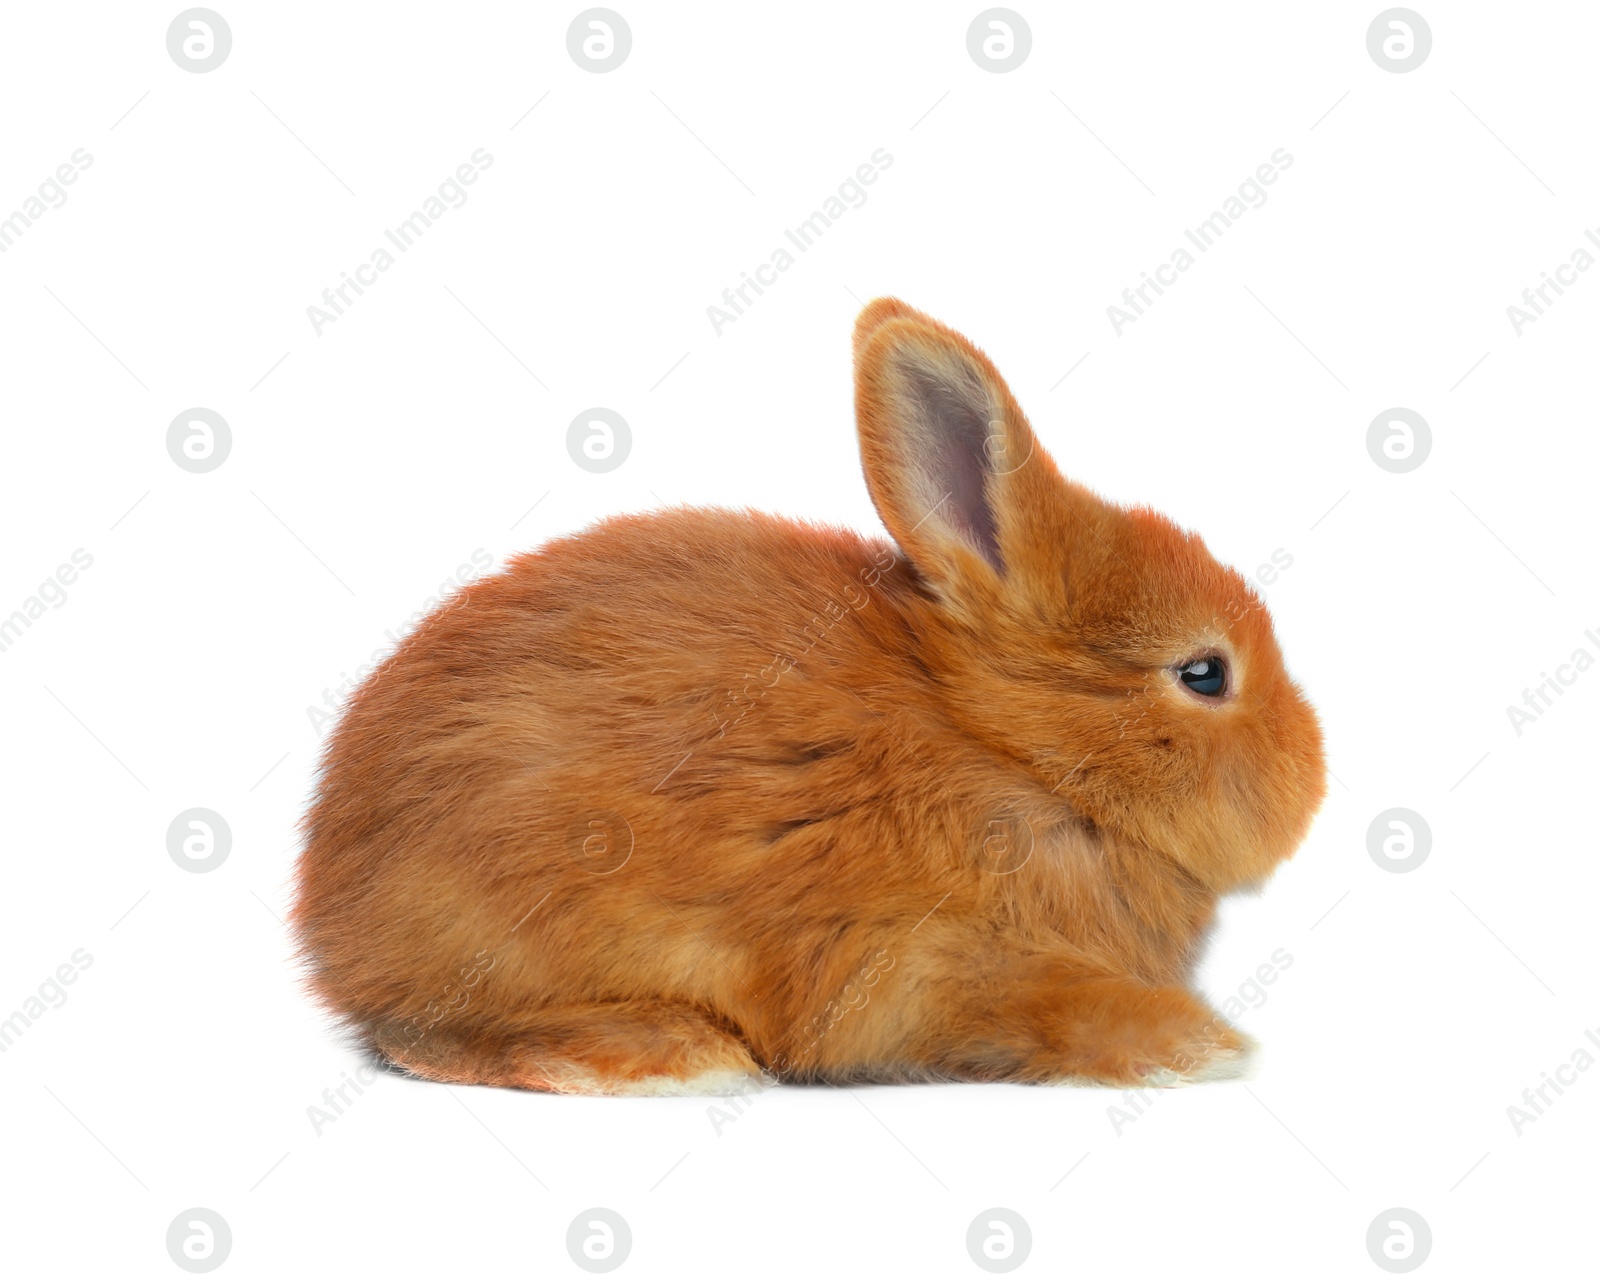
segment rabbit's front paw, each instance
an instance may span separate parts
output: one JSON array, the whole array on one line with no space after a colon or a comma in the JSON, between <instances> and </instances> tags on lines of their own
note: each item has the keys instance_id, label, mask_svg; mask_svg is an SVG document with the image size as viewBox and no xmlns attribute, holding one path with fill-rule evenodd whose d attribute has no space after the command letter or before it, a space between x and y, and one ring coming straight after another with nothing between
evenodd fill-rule
<instances>
[{"instance_id":1,"label":"rabbit's front paw","mask_svg":"<svg viewBox=\"0 0 1600 1283\"><path fill-rule=\"evenodd\" d=\"M1256 1044L1193 995L1180 988L1148 988L1132 982L1099 982L1080 989L1065 1076L1117 1085L1168 1086L1246 1076Z\"/></svg>"},{"instance_id":2,"label":"rabbit's front paw","mask_svg":"<svg viewBox=\"0 0 1600 1283\"><path fill-rule=\"evenodd\" d=\"M1145 1069L1144 1085L1160 1087L1250 1077L1258 1043L1245 1034L1224 1024L1220 1018L1215 1018L1194 1037L1170 1049L1169 1053Z\"/></svg>"}]
</instances>

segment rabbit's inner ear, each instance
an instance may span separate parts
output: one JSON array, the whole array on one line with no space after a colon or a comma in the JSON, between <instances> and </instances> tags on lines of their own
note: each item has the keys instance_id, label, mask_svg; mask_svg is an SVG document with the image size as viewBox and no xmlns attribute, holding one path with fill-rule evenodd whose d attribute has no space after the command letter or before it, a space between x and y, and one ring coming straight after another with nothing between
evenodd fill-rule
<instances>
[{"instance_id":1,"label":"rabbit's inner ear","mask_svg":"<svg viewBox=\"0 0 1600 1283\"><path fill-rule=\"evenodd\" d=\"M1004 453L1005 439L999 428L999 411L991 405L989 392L977 370L964 362L951 363L932 353L908 351L899 360L905 399L903 428L906 438L911 502L917 511L913 519L943 526L986 560L995 571L1004 574L995 514L986 490L996 452Z\"/></svg>"}]
</instances>

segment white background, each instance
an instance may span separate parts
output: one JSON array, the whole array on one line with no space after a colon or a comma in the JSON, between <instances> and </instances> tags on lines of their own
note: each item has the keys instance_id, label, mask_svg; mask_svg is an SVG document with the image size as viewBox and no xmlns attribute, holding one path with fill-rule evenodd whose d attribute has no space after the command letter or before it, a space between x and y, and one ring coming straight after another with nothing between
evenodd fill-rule
<instances>
[{"instance_id":1,"label":"white background","mask_svg":"<svg viewBox=\"0 0 1600 1283\"><path fill-rule=\"evenodd\" d=\"M219 1211L235 1239L219 1278L585 1277L565 1252L568 1223L592 1205L620 1212L635 1240L622 1277L976 1278L965 1229L992 1206L1027 1218L1031 1277L1381 1278L1364 1245L1374 1216L1398 1205L1426 1218L1438 1278L1549 1277L1591 1260L1598 1070L1587 1071L1518 1136L1506 1111L1600 1026L1594 958L1596 669L1518 735L1505 710L1600 630L1594 563L1596 271L1517 336L1505 311L1600 226L1593 5L1425 5L1434 48L1416 72L1385 72L1365 48L1378 4L1024 5L1033 52L1013 73L983 71L965 47L979 3L624 4L633 50L609 75L576 66L565 33L581 6L219 4L234 42L219 70L186 73L164 46L177 5L13 6L0 59L0 215L18 207L79 147L93 164L0 258L1 617L21 607L77 548L94 562L0 657L7 831L0 1015L19 1007L79 947L94 961L3 1055L5 1272L15 1278L175 1278L166 1227L186 1207ZM1294 961L1241 1022L1266 1048L1254 1081L1166 1092L1118 1134L1113 1091L966 1087L771 1089L718 1129L704 1100L574 1100L383 1078L317 1136L306 1111L360 1063L298 991L281 915L321 737L311 718L479 548L496 561L610 513L684 502L750 506L878 530L855 457L848 334L860 301L894 292L986 347L1065 471L1115 498L1164 508L1248 574L1280 548L1294 564L1265 590L1292 668L1321 711L1336 783L1308 843L1257 898L1228 904L1198 982L1220 1004L1279 948ZM305 313L479 147L494 163L454 208L319 337ZM705 312L879 147L893 167L720 337ZM1105 313L1279 147L1293 166L1120 338ZM564 449L568 422L589 406L611 407L632 426L632 455L608 475L581 472ZM168 858L167 824L196 805L225 816L234 846L219 870L197 876ZM167 457L168 423L195 405L221 413L234 437L224 466L196 476ZM1367 456L1367 425L1392 405L1423 415L1434 447L1416 471L1392 475ZM1399 805L1427 818L1433 850L1416 872L1386 872L1367 853L1372 818Z\"/></svg>"}]
</instances>

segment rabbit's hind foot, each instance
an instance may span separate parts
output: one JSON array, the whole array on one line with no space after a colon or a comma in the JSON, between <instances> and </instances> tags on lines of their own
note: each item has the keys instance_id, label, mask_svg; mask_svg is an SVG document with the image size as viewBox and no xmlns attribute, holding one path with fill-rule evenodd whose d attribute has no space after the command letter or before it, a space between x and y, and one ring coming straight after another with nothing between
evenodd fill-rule
<instances>
[{"instance_id":1,"label":"rabbit's hind foot","mask_svg":"<svg viewBox=\"0 0 1600 1283\"><path fill-rule=\"evenodd\" d=\"M368 1026L367 1034L375 1050L390 1063L418 1077L440 1082L513 1087L566 1094L629 1096L723 1096L748 1094L763 1087L763 1073L742 1041L699 1009L675 1003L627 1002L564 1005L479 1024L446 1022L419 1029L415 1022L383 1021Z\"/></svg>"}]
</instances>

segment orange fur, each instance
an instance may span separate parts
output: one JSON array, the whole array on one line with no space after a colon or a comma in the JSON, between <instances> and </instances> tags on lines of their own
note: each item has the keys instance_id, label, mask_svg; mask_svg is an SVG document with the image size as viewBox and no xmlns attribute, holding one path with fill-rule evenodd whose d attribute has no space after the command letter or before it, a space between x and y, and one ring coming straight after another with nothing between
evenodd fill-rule
<instances>
[{"instance_id":1,"label":"orange fur","mask_svg":"<svg viewBox=\"0 0 1600 1283\"><path fill-rule=\"evenodd\" d=\"M1244 1041L1184 987L1220 895L1261 880L1302 838L1325 790L1316 716L1286 674L1267 614L1244 580L1162 516L1109 504L1057 473L992 364L965 339L893 299L865 309L855 332L858 424L868 488L897 544L752 513L693 510L617 518L518 558L501 573L468 586L420 626L356 693L329 743L300 861L295 925L317 995L395 1064L439 1080L600 1092L718 1086L763 1071L789 1078L1144 1082L1165 1072L1197 1077L1244 1050ZM1209 652L1227 656L1236 689L1226 700L1202 702L1176 681L1174 667Z\"/></svg>"}]
</instances>

